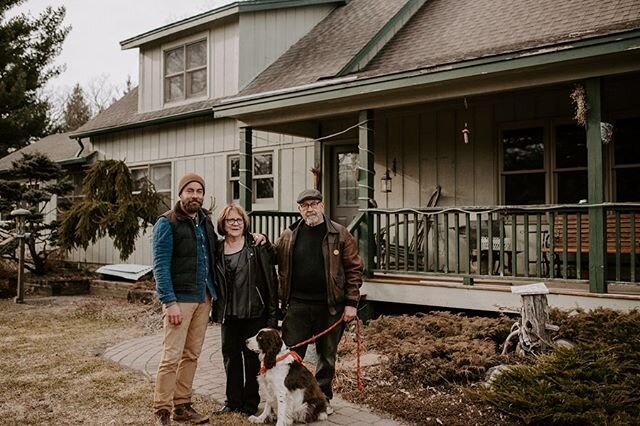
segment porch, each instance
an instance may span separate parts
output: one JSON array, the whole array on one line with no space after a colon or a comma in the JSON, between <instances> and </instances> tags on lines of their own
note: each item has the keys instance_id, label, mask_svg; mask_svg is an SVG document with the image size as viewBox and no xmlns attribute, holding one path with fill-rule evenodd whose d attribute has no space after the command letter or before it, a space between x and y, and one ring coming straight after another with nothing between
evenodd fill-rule
<instances>
[{"instance_id":1,"label":"porch","mask_svg":"<svg viewBox=\"0 0 640 426\"><path fill-rule=\"evenodd\" d=\"M383 209L376 208L363 209L348 227L357 239L364 260L366 277L364 288L368 300L427 305L448 308L505 311L516 310L520 304L519 297L510 293L511 285L543 281L550 288L550 305L567 308L606 306L621 309L632 309L640 305L639 265L640 241L638 234L640 218L640 203L604 203L600 206L570 205L505 206ZM255 211L251 213L253 231L267 234L274 242L283 229L297 219L297 213ZM603 232L602 239L590 236L590 232ZM598 228L598 214L603 214L602 226ZM602 247L589 241L604 241ZM605 278L601 282L595 280L601 276Z\"/></svg>"}]
</instances>

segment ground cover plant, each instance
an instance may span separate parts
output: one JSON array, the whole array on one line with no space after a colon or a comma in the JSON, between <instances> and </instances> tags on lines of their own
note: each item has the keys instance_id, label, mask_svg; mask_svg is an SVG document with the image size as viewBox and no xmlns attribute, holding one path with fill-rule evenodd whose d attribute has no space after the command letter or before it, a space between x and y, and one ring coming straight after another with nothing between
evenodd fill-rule
<instances>
[{"instance_id":1,"label":"ground cover plant","mask_svg":"<svg viewBox=\"0 0 640 426\"><path fill-rule=\"evenodd\" d=\"M553 424L564 425L609 424L617 425L640 424L640 318L640 311L633 311L627 314L602 309L589 312L580 311L570 315L554 312L554 321L560 325L562 337L577 343L573 348L559 348L552 352L539 357L534 364L517 366L507 371L496 380L492 388L483 390L470 396L489 402L501 410L529 424Z\"/></svg>"},{"instance_id":2,"label":"ground cover plant","mask_svg":"<svg viewBox=\"0 0 640 426\"><path fill-rule=\"evenodd\" d=\"M523 359L513 355L501 356L501 349L514 319L470 317L442 312L412 316L380 317L363 328L363 354L378 354L378 361L363 368L364 388L360 393L356 388L353 363L344 363L337 380L340 391L345 398L389 413L411 424L428 425L575 424L640 424L640 322L640 312L621 313L603 308L589 312L577 311L571 313L552 311L550 320L561 327L556 337L577 343L572 349L559 348L545 355ZM347 338L341 347L342 359L353 359L355 352L354 337L347 332ZM488 387L485 381L489 369L499 365L510 365Z\"/></svg>"}]
</instances>

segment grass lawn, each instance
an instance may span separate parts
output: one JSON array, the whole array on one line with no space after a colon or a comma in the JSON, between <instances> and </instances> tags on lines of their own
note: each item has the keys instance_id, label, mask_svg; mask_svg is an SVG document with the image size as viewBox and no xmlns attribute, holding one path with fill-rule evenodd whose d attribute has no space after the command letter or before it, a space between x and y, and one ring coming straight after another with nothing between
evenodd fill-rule
<instances>
[{"instance_id":1,"label":"grass lawn","mask_svg":"<svg viewBox=\"0 0 640 426\"><path fill-rule=\"evenodd\" d=\"M151 408L153 384L143 375L123 368L100 357L105 349L125 340L160 331L160 316L151 306L133 305L123 301L85 297L46 298L20 305L8 300L0 300L0 415L0 425L50 424L61 425L149 425L154 421ZM213 401L200 398L196 400L196 406L208 414L219 406ZM225 425L245 424L244 420L235 415L216 418L216 424Z\"/></svg>"}]
</instances>

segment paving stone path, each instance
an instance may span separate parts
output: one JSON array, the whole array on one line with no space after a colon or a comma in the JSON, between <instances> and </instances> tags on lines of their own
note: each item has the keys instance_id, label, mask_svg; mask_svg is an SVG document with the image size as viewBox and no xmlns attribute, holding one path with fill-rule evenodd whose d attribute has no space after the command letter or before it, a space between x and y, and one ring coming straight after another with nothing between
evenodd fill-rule
<instances>
[{"instance_id":1,"label":"paving stone path","mask_svg":"<svg viewBox=\"0 0 640 426\"><path fill-rule=\"evenodd\" d=\"M208 328L194 383L194 391L199 394L209 396L222 405L225 398L224 392L225 386L225 375L220 347L220 326L213 325ZM149 379L154 380L161 354L162 344L162 334L129 340L110 348L104 353L104 357L118 363L123 366L143 372ZM375 414L365 407L352 404L335 395L331 405L335 411L326 421L313 423L315 425L370 426L398 426L402 424Z\"/></svg>"}]
</instances>

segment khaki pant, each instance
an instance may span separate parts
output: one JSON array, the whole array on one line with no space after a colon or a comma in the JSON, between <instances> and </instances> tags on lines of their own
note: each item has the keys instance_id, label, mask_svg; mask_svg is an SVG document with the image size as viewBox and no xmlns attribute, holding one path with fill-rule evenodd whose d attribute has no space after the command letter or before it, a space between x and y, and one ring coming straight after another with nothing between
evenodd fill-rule
<instances>
[{"instance_id":1,"label":"khaki pant","mask_svg":"<svg viewBox=\"0 0 640 426\"><path fill-rule=\"evenodd\" d=\"M192 392L192 386L197 366L197 361L202 349L208 323L211 306L211 299L207 296L207 303L178 303L183 317L182 323L178 325L170 324L165 314L163 319L164 333L164 338L162 358L157 373L155 387L153 408L155 412L162 409L171 410L173 406L191 402Z\"/></svg>"}]
</instances>

